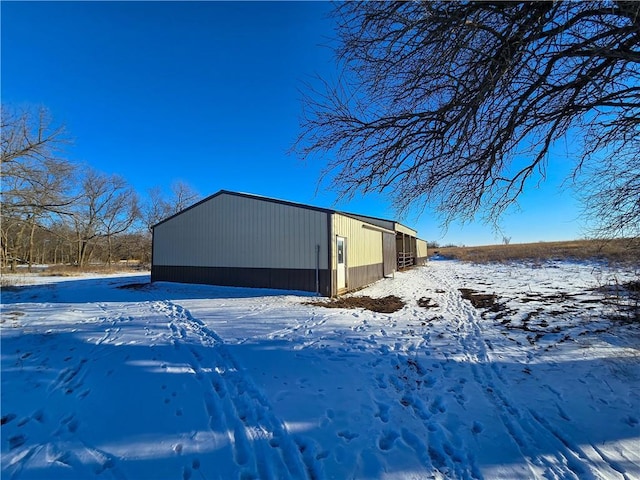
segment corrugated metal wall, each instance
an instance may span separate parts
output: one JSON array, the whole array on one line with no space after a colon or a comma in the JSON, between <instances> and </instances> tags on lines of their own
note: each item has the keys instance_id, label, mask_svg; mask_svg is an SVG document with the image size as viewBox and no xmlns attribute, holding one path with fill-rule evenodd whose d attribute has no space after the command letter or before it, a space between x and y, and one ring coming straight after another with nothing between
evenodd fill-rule
<instances>
[{"instance_id":1,"label":"corrugated metal wall","mask_svg":"<svg viewBox=\"0 0 640 480\"><path fill-rule=\"evenodd\" d=\"M333 243L336 236L346 237L347 286L347 290L352 290L372 283L383 277L383 232L366 227L361 220L336 213L333 216ZM332 257L333 285L335 285L336 256L334 247ZM339 293L334 290L333 294Z\"/></svg>"},{"instance_id":2,"label":"corrugated metal wall","mask_svg":"<svg viewBox=\"0 0 640 480\"><path fill-rule=\"evenodd\" d=\"M416 237L417 235L417 231L396 222L395 224L395 228L394 228L396 232L399 232L412 237Z\"/></svg>"},{"instance_id":3,"label":"corrugated metal wall","mask_svg":"<svg viewBox=\"0 0 640 480\"><path fill-rule=\"evenodd\" d=\"M384 263L383 274L386 276L393 274L397 269L396 243L395 234L393 233L383 233L383 245Z\"/></svg>"},{"instance_id":4,"label":"corrugated metal wall","mask_svg":"<svg viewBox=\"0 0 640 480\"><path fill-rule=\"evenodd\" d=\"M339 236L347 238L347 256L348 267L355 267L373 264L383 264L382 247L382 232L365 228L363 222L357 219L341 215L337 213L333 215L333 232L335 236ZM336 262L334 257L333 263L335 269Z\"/></svg>"},{"instance_id":5,"label":"corrugated metal wall","mask_svg":"<svg viewBox=\"0 0 640 480\"><path fill-rule=\"evenodd\" d=\"M393 272L396 266L396 234L383 229L391 222L382 220L375 226L366 217L355 218L351 215L232 192L222 191L154 227L152 281L173 281L256 287L295 289L320 292L325 295L336 295L336 271L337 263L335 245L337 236L346 238L347 291L370 284ZM405 233L408 249L419 257L414 237L410 239ZM394 224L399 231L415 232L399 224ZM315 248L320 245L319 254Z\"/></svg>"},{"instance_id":6,"label":"corrugated metal wall","mask_svg":"<svg viewBox=\"0 0 640 480\"><path fill-rule=\"evenodd\" d=\"M416 255L418 264L425 264L428 257L428 253L427 242L421 239L416 239L416 245L417 251Z\"/></svg>"},{"instance_id":7,"label":"corrugated metal wall","mask_svg":"<svg viewBox=\"0 0 640 480\"><path fill-rule=\"evenodd\" d=\"M394 230L395 222L393 221L371 217L355 214L349 213L348 215L368 223L374 225L390 230Z\"/></svg>"},{"instance_id":8,"label":"corrugated metal wall","mask_svg":"<svg viewBox=\"0 0 640 480\"><path fill-rule=\"evenodd\" d=\"M154 231L153 260L154 265L180 266L295 269L316 269L316 245L320 245L320 269L328 269L328 221L326 212L224 193L210 199L155 227Z\"/></svg>"}]
</instances>

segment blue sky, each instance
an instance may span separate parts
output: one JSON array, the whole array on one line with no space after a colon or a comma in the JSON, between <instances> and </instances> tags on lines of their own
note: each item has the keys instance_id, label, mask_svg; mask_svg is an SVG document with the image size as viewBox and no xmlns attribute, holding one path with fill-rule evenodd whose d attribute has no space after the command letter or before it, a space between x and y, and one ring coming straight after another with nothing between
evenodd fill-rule
<instances>
[{"instance_id":1,"label":"blue sky","mask_svg":"<svg viewBox=\"0 0 640 480\"><path fill-rule=\"evenodd\" d=\"M336 203L336 193L316 189L323 161L305 163L288 152L299 132L302 87L316 75L334 77L337 71L329 44L334 34L329 2L8 2L1 4L2 24L2 102L15 105L45 105L57 122L64 123L74 142L67 152L69 158L106 173L123 175L143 196L150 187L159 186L166 190L174 180L183 180L205 196L224 188L377 216L396 217L385 196L374 195ZM547 182L526 192L519 209L505 215L503 231L513 243L570 239L583 236L573 193L558 186L568 171L562 160L552 162ZM418 230L420 237L441 243L472 245L500 243L503 237L484 224L451 225L445 233L427 209L420 217L410 214L401 221Z\"/></svg>"}]
</instances>

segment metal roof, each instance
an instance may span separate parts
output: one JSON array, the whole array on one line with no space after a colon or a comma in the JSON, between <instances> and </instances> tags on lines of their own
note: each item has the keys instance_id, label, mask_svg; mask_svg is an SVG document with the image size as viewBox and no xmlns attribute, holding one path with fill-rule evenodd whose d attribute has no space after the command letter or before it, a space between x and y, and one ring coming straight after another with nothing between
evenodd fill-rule
<instances>
[{"instance_id":1,"label":"metal roof","mask_svg":"<svg viewBox=\"0 0 640 480\"><path fill-rule=\"evenodd\" d=\"M328 213L335 213L355 218L375 226L382 226L375 223L374 221L388 222L393 224L395 231L409 230L417 235L417 231L410 228L396 221L365 215L352 213L331 209L319 207L301 203L288 201L254 194L225 190L221 190L176 213L159 222L152 226L152 229L178 216L191 209L211 200L216 197L224 194L242 197L257 200L285 205ZM366 218L372 220L367 222ZM398 230L396 226L402 227Z\"/></svg>"}]
</instances>

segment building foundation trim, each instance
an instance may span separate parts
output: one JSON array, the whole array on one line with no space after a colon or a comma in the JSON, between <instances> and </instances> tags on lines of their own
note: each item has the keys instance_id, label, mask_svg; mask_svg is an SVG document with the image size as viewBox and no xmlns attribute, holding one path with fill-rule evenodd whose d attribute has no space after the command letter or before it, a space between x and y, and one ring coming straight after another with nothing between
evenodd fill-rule
<instances>
[{"instance_id":1,"label":"building foundation trim","mask_svg":"<svg viewBox=\"0 0 640 480\"><path fill-rule=\"evenodd\" d=\"M316 279L318 279L319 293L324 296L331 296L330 280L331 276L328 269L300 269L266 268L209 267L193 266L152 265L151 282L161 281L217 285L224 286L259 288L267 288L316 292Z\"/></svg>"}]
</instances>

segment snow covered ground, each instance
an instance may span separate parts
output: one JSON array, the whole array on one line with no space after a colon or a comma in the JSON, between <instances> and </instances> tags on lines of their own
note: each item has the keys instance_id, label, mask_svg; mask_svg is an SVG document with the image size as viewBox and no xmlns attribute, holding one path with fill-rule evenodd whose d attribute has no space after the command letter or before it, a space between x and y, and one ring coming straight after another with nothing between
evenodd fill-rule
<instances>
[{"instance_id":1,"label":"snow covered ground","mask_svg":"<svg viewBox=\"0 0 640 480\"><path fill-rule=\"evenodd\" d=\"M379 297L398 294L407 304L401 311L390 314L307 305L313 298L302 293L163 283L148 285L148 275L68 278L32 277L24 288L2 292L1 474L6 479L278 479L282 478L627 479L640 478L640 327L606 318L609 312L593 288L624 280L625 275L592 265L571 263L476 265L434 260L427 266L397 274L355 294ZM476 308L461 296L460 287L498 296L498 308ZM430 298L431 308L417 305L420 298Z\"/></svg>"}]
</instances>

